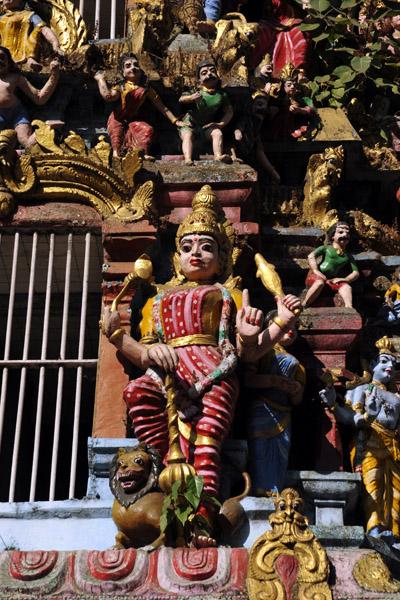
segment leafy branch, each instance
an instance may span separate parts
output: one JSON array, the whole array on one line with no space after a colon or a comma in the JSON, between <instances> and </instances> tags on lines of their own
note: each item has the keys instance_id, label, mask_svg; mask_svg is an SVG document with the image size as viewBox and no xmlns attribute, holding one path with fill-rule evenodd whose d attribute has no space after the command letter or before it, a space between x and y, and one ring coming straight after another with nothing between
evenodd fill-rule
<instances>
[{"instance_id":1,"label":"leafy branch","mask_svg":"<svg viewBox=\"0 0 400 600\"><path fill-rule=\"evenodd\" d=\"M171 493L166 496L160 516L160 525L161 533L165 532L168 527L174 527L178 531L183 531L183 536L187 544L191 542L192 537L196 534L204 535L208 537L212 536L211 526L202 514L198 512L202 503L209 502L221 506L220 502L216 498L212 497L204 491L204 478L201 476L188 476L186 482L186 487L182 487L182 481L178 480L173 484Z\"/></svg>"},{"instance_id":2,"label":"leafy branch","mask_svg":"<svg viewBox=\"0 0 400 600\"><path fill-rule=\"evenodd\" d=\"M319 57L318 73L309 84L313 100L317 106L341 107L347 105L351 97L363 95L368 79L375 88L385 88L396 94L400 93L397 69L399 63L400 47L395 39L380 35L375 25L384 18L395 13L390 8L376 15L372 9L359 20L354 17L365 4L364 0L343 0L339 7L333 7L328 0L309 0L308 18L300 26L301 30L309 34L313 41L314 53Z\"/></svg>"}]
</instances>

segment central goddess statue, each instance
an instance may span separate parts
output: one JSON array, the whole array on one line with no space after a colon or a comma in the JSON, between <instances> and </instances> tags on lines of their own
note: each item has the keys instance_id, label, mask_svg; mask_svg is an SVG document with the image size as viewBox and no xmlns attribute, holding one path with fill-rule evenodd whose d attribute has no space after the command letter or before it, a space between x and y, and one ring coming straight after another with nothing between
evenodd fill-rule
<instances>
[{"instance_id":1,"label":"central goddess statue","mask_svg":"<svg viewBox=\"0 0 400 600\"><path fill-rule=\"evenodd\" d=\"M151 445L158 450L165 463L169 452L169 434L166 407L165 377L167 373L173 373L179 419L180 444L187 461L204 480L204 490L214 498L218 495L221 445L229 434L239 391L238 379L234 372L237 362L237 353L250 361L261 348L272 347L283 335L282 327L291 326L297 319L293 312L301 303L291 294L278 301L278 320L260 334L263 320L262 312L250 306L247 289L242 293L237 287L238 278L232 278L233 225L226 219L218 198L207 184L193 197L192 210L179 227L176 238L176 252L173 258L174 276L168 283L157 286L158 294L147 301L142 311L141 338L139 343L126 335L120 334L118 313L105 313L106 334L122 353L134 363L147 369L144 375L130 382L125 390L124 395L135 434L140 441ZM199 509L207 521L212 521L213 506L209 502ZM235 316L238 334L235 347Z\"/></svg>"}]
</instances>

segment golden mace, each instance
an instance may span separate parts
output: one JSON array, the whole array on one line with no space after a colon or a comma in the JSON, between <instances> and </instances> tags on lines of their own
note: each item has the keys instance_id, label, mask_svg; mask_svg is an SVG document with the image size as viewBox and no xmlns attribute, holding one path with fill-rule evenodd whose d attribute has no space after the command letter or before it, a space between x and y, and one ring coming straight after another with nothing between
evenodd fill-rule
<instances>
[{"instance_id":1,"label":"golden mace","mask_svg":"<svg viewBox=\"0 0 400 600\"><path fill-rule=\"evenodd\" d=\"M282 285L281 279L276 270L274 265L266 261L264 257L260 253L256 253L254 258L257 268L256 277L260 278L265 288L271 293L275 296L283 297L285 296ZM296 309L292 312L296 315L301 313L301 309Z\"/></svg>"}]
</instances>

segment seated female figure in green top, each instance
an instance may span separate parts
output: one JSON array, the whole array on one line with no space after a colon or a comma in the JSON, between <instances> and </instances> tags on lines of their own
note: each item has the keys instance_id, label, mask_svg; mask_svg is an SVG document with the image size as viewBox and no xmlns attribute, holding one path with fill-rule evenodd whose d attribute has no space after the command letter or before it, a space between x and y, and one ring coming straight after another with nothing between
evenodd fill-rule
<instances>
[{"instance_id":1,"label":"seated female figure in green top","mask_svg":"<svg viewBox=\"0 0 400 600\"><path fill-rule=\"evenodd\" d=\"M350 284L356 280L359 276L359 270L352 255L344 251L350 240L350 235L349 226L343 222L337 222L328 229L327 236L327 244L319 247L309 254L308 259L310 267L310 271L307 277L306 282L308 289L303 305L305 307L309 306L313 301L317 299L325 285L328 285L332 290L337 291L344 301L344 307L352 307L352 289ZM351 266L351 273L345 277L341 276L343 268ZM318 266L317 261L317 257L322 257L322 261Z\"/></svg>"}]
</instances>

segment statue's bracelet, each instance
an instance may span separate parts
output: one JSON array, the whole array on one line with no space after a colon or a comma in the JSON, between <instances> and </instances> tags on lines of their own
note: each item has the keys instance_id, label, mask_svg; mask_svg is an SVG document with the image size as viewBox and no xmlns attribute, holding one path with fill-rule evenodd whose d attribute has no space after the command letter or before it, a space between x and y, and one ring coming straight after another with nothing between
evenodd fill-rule
<instances>
[{"instance_id":1,"label":"statue's bracelet","mask_svg":"<svg viewBox=\"0 0 400 600\"><path fill-rule=\"evenodd\" d=\"M125 330L121 328L119 328L111 334L108 339L111 343L115 343L115 341L125 334Z\"/></svg>"},{"instance_id":2,"label":"statue's bracelet","mask_svg":"<svg viewBox=\"0 0 400 600\"><path fill-rule=\"evenodd\" d=\"M371 419L366 411L365 411L363 415L364 420L368 423L370 424L371 423L374 421L374 418Z\"/></svg>"},{"instance_id":3,"label":"statue's bracelet","mask_svg":"<svg viewBox=\"0 0 400 600\"><path fill-rule=\"evenodd\" d=\"M275 318L274 316L273 322L279 326L279 327L283 332L284 333L288 333L291 329L291 327L286 323L278 316L276 316Z\"/></svg>"}]
</instances>

